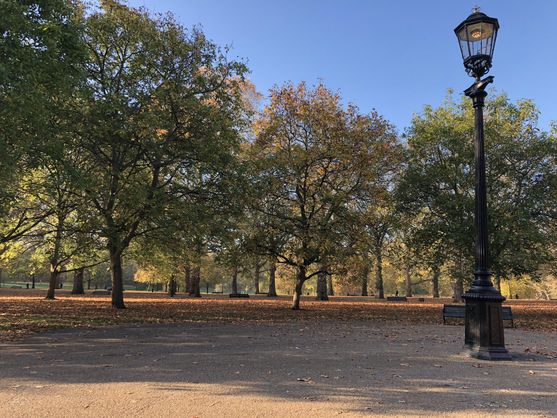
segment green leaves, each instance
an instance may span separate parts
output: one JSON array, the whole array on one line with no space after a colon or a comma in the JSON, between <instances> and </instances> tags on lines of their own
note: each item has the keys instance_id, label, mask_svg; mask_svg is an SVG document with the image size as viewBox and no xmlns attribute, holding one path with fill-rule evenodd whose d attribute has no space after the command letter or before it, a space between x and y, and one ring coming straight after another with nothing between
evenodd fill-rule
<instances>
[{"instance_id":1,"label":"green leaves","mask_svg":"<svg viewBox=\"0 0 557 418\"><path fill-rule=\"evenodd\" d=\"M60 139L61 127L64 123L67 100L73 94L81 79L80 65L83 54L80 33L79 11L72 2L63 0L47 0L38 2L4 1L0 2L0 72L0 146L2 153L0 161L0 242L6 242L17 237L33 225L36 218L27 213L28 209L34 212L34 208L24 208L20 204L10 205L18 195L19 183L23 174L41 165L41 157L55 149L54 143ZM6 217L10 219L4 224Z\"/></svg>"},{"instance_id":2,"label":"green leaves","mask_svg":"<svg viewBox=\"0 0 557 418\"><path fill-rule=\"evenodd\" d=\"M539 267L549 260L549 236L544 225L549 219L552 205L548 199L539 194L540 189L550 194L555 176L555 147L547 134L540 131L536 126L538 112L532 101L520 101L514 105L504 94L487 100L485 112L485 127L492 266L495 273L507 277L526 274L535 275ZM469 100L463 98L462 102L456 103L450 98L438 109L427 107L422 115L415 117L408 133L408 167L398 193L403 209L417 215L419 228L414 235L414 247L420 253L431 254L423 250L437 248L444 254L443 261L456 266L463 256L470 260L465 265L471 265L473 256L474 162L473 138L474 116ZM440 258L433 255L432 262L438 263Z\"/></svg>"},{"instance_id":3,"label":"green leaves","mask_svg":"<svg viewBox=\"0 0 557 418\"><path fill-rule=\"evenodd\" d=\"M378 210L383 197L379 191L386 191L400 161L395 155L401 155L396 136L391 126L375 112L364 116L352 105L344 107L338 94L333 93L321 84L310 90L304 83L297 85L287 84L271 91L271 100L255 126L256 140L250 151L253 164L252 176L256 195L251 208L258 214L258 229L257 246L264 253L277 258L279 262L295 267L303 273L303 281L314 275L318 265L340 263L355 252L355 235L360 236L356 231L363 212Z\"/></svg>"}]
</instances>

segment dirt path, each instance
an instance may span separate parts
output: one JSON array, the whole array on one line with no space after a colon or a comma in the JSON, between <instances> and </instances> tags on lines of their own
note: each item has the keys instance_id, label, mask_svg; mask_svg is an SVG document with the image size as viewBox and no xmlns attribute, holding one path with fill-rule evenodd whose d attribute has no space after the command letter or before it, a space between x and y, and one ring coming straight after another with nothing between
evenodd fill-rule
<instances>
[{"instance_id":1,"label":"dirt path","mask_svg":"<svg viewBox=\"0 0 557 418\"><path fill-rule=\"evenodd\" d=\"M463 330L461 326L436 326L369 324L357 321L334 323L327 321L318 325L298 324L206 324L122 326L92 330L52 331L17 342L0 345L0 417L315 417L377 415L403 416L420 415L453 416L557 416L557 361L549 355L557 349L557 334L507 330L508 347L517 355L515 361L494 363L474 360L460 354Z\"/></svg>"}]
</instances>

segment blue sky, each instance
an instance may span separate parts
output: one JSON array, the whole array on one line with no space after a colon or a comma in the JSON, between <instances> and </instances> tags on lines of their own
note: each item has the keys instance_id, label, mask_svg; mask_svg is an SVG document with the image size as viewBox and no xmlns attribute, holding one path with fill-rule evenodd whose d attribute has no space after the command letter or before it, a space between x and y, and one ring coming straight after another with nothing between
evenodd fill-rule
<instances>
[{"instance_id":1,"label":"blue sky","mask_svg":"<svg viewBox=\"0 0 557 418\"><path fill-rule=\"evenodd\" d=\"M500 92L506 92L512 100L532 98L541 110L540 127L547 130L551 121L557 119L557 0L479 0L475 1L451 0L212 0L130 0L129 4L160 12L171 11L184 26L201 25L208 37L218 44L232 46L230 56L244 58L251 70L250 77L260 91L266 95L271 86L287 81L315 83L321 80L329 87L342 93L344 100L357 104L364 113L375 108L401 131L408 126L413 114L421 111L425 104L439 105L450 87L459 93L474 81L465 74L453 28L469 15L474 4L487 14L498 18L501 26L495 50L494 64L490 74L495 76L495 88Z\"/></svg>"}]
</instances>

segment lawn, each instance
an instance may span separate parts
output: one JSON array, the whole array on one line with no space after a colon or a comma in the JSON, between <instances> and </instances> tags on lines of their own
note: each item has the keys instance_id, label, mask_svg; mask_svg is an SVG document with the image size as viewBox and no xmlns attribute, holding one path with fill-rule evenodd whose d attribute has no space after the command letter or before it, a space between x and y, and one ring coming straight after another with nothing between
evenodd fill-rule
<instances>
[{"instance_id":1,"label":"lawn","mask_svg":"<svg viewBox=\"0 0 557 418\"><path fill-rule=\"evenodd\" d=\"M269 300L264 295L242 300L230 299L225 295L204 295L200 300L182 295L170 299L165 293L126 292L126 310L111 309L109 296L88 295L72 295L66 290L59 291L55 301L44 300L44 290L0 289L0 340L12 340L31 333L54 328L93 327L130 323L174 323L216 321L227 322L250 321L273 322L304 321L387 321L405 324L442 324L442 305L451 300L426 298L424 302L419 302L417 298L412 298L407 302L386 302L364 297L333 297L327 302L318 302L309 297L302 300L302 311L289 310L290 300L287 296ZM512 307L517 328L557 332L557 301L514 300L505 303Z\"/></svg>"}]
</instances>

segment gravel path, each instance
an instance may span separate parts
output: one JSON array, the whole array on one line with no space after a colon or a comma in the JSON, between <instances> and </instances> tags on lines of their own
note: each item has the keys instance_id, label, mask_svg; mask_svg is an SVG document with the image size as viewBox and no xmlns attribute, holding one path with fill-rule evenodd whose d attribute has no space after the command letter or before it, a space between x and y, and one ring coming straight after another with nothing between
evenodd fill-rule
<instances>
[{"instance_id":1,"label":"gravel path","mask_svg":"<svg viewBox=\"0 0 557 418\"><path fill-rule=\"evenodd\" d=\"M0 417L316 417L378 415L401 416L423 415L434 416L536 416L557 417L557 360L552 356L557 349L557 334L506 330L507 345L516 357L512 362L484 362L460 355L464 329L460 326L403 326L388 324L372 324L354 321L345 323L231 324L214 323L183 325L122 326L92 330L65 330L49 332L31 337L19 342L0 345Z\"/></svg>"}]
</instances>

